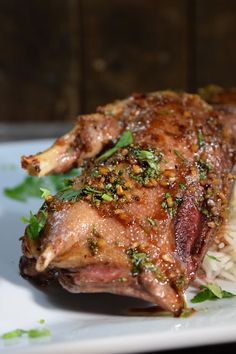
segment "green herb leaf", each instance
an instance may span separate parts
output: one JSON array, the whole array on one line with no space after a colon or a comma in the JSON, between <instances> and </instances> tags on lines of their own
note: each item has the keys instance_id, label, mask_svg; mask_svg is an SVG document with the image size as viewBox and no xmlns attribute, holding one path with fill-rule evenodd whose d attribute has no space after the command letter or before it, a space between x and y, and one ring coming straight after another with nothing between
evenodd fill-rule
<instances>
[{"instance_id":1,"label":"green herb leaf","mask_svg":"<svg viewBox=\"0 0 236 354\"><path fill-rule=\"evenodd\" d=\"M221 262L217 257L207 254L206 256L210 259L215 260L213 261Z\"/></svg>"},{"instance_id":2,"label":"green herb leaf","mask_svg":"<svg viewBox=\"0 0 236 354\"><path fill-rule=\"evenodd\" d=\"M156 272L157 270L157 268L151 263L147 254L145 253L138 252L137 250L133 249L129 249L127 252L127 253L130 258L132 265L132 267L131 272L133 276L137 276L142 271L146 269L150 269L152 272Z\"/></svg>"},{"instance_id":3,"label":"green herb leaf","mask_svg":"<svg viewBox=\"0 0 236 354\"><path fill-rule=\"evenodd\" d=\"M65 174L54 175L40 178L36 177L28 176L24 178L23 182L14 187L10 188L5 188L4 191L5 195L10 198L18 201L25 202L30 197L41 198L42 192L41 194L40 188L48 189L55 193L59 191L65 187L65 183L68 184L71 178L77 176L81 174L81 169L72 169L69 173Z\"/></svg>"},{"instance_id":4,"label":"green herb leaf","mask_svg":"<svg viewBox=\"0 0 236 354\"><path fill-rule=\"evenodd\" d=\"M31 329L27 331L28 337L31 338L36 338L47 337L51 336L51 333L49 329L45 328L40 328L42 329Z\"/></svg>"},{"instance_id":5,"label":"green herb leaf","mask_svg":"<svg viewBox=\"0 0 236 354\"><path fill-rule=\"evenodd\" d=\"M187 158L186 160L181 153L177 150L174 150L175 155L182 161L186 163L187 162Z\"/></svg>"},{"instance_id":6,"label":"green herb leaf","mask_svg":"<svg viewBox=\"0 0 236 354\"><path fill-rule=\"evenodd\" d=\"M198 136L198 142L199 148L204 147L205 145L205 143L202 131L201 129L198 129L197 138Z\"/></svg>"},{"instance_id":7,"label":"green herb leaf","mask_svg":"<svg viewBox=\"0 0 236 354\"><path fill-rule=\"evenodd\" d=\"M162 157L162 154L156 155L152 152L147 150L137 150L136 153L136 158L140 161L145 161L149 166L149 167L157 172L159 170L159 166L158 163L159 163Z\"/></svg>"},{"instance_id":8,"label":"green herb leaf","mask_svg":"<svg viewBox=\"0 0 236 354\"><path fill-rule=\"evenodd\" d=\"M38 238L46 223L47 216L47 212L44 210L40 210L38 214L37 215L33 215L33 214L30 210L30 215L29 219L22 217L21 219L23 223L27 223L29 224L26 230L26 233L29 238L29 239L34 240L38 239Z\"/></svg>"},{"instance_id":9,"label":"green herb leaf","mask_svg":"<svg viewBox=\"0 0 236 354\"><path fill-rule=\"evenodd\" d=\"M155 220L151 218L147 218L147 219L151 226L152 225L153 227L157 226L157 224Z\"/></svg>"},{"instance_id":10,"label":"green herb leaf","mask_svg":"<svg viewBox=\"0 0 236 354\"><path fill-rule=\"evenodd\" d=\"M204 161L199 159L199 160L196 161L196 164L199 171L199 176L200 180L203 180L207 178L208 173L212 170L212 166L208 163Z\"/></svg>"},{"instance_id":11,"label":"green herb leaf","mask_svg":"<svg viewBox=\"0 0 236 354\"><path fill-rule=\"evenodd\" d=\"M133 138L132 134L130 130L128 130L124 132L118 141L113 148L110 149L97 158L97 161L101 161L105 160L113 155L119 148L123 148L128 146L129 145L133 143Z\"/></svg>"},{"instance_id":12,"label":"green herb leaf","mask_svg":"<svg viewBox=\"0 0 236 354\"><path fill-rule=\"evenodd\" d=\"M87 238L89 239L87 240L89 249L92 255L95 256L98 252L98 240L97 242L96 238L92 237L91 238Z\"/></svg>"},{"instance_id":13,"label":"green herb leaf","mask_svg":"<svg viewBox=\"0 0 236 354\"><path fill-rule=\"evenodd\" d=\"M207 287L216 297L221 299L223 296L222 290L220 286L216 284L211 284L211 283L207 285Z\"/></svg>"},{"instance_id":14,"label":"green herb leaf","mask_svg":"<svg viewBox=\"0 0 236 354\"><path fill-rule=\"evenodd\" d=\"M13 199L24 202L26 201L28 197L33 197L40 198L41 196L40 188L42 187L42 179L33 177L27 176L22 183L12 188L5 188L4 191L5 195L10 198Z\"/></svg>"},{"instance_id":15,"label":"green herb leaf","mask_svg":"<svg viewBox=\"0 0 236 354\"><path fill-rule=\"evenodd\" d=\"M102 197L103 200L109 202L110 202L114 199L113 198L112 196L107 194L103 194Z\"/></svg>"},{"instance_id":16,"label":"green herb leaf","mask_svg":"<svg viewBox=\"0 0 236 354\"><path fill-rule=\"evenodd\" d=\"M21 329L15 329L15 330L8 332L4 333L2 336L3 339L6 340L10 339L22 337L21 336L25 333L27 332Z\"/></svg>"},{"instance_id":17,"label":"green herb leaf","mask_svg":"<svg viewBox=\"0 0 236 354\"><path fill-rule=\"evenodd\" d=\"M186 189L186 185L183 183L179 183L179 187L181 190L185 190Z\"/></svg>"},{"instance_id":18,"label":"green herb leaf","mask_svg":"<svg viewBox=\"0 0 236 354\"><path fill-rule=\"evenodd\" d=\"M236 296L235 294L222 290L222 288L216 284L208 284L207 286L201 285L203 286L200 286L201 291L191 299L191 302L194 303L200 303L209 300L215 300L225 298L231 298L235 296Z\"/></svg>"},{"instance_id":19,"label":"green herb leaf","mask_svg":"<svg viewBox=\"0 0 236 354\"><path fill-rule=\"evenodd\" d=\"M51 193L48 189L44 188L40 188L40 190L42 193L41 198L45 199L46 200L51 194Z\"/></svg>"},{"instance_id":20,"label":"green herb leaf","mask_svg":"<svg viewBox=\"0 0 236 354\"><path fill-rule=\"evenodd\" d=\"M82 189L79 189L75 190L70 187L60 192L59 193L59 197L58 195L59 200L64 201L62 202L70 201L74 202L78 200L80 197L82 193Z\"/></svg>"}]
</instances>

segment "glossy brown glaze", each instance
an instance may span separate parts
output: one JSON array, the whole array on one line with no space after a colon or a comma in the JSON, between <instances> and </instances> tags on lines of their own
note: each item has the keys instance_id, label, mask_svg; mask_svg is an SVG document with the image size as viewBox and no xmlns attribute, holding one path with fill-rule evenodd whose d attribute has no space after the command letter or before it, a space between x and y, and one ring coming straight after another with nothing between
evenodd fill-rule
<instances>
[{"instance_id":1,"label":"glossy brown glaze","mask_svg":"<svg viewBox=\"0 0 236 354\"><path fill-rule=\"evenodd\" d=\"M71 182L71 190L81 192L78 198L71 200L63 199L60 194L46 199L47 221L38 241L32 241L25 235L23 241L23 252L35 268L32 278L48 270L57 270L59 282L68 290L74 292L107 292L138 297L159 305L178 316L184 306L183 293L195 276L206 251L224 223L233 182L231 171L233 167L235 149L233 137L230 130L226 135L224 129L224 113L210 106L197 95L179 94L168 91L146 95L136 94L125 100L99 108L97 114L82 117L77 126L77 132L71 140L70 147L73 158L70 165L62 163L66 155L61 154L58 162L52 168L44 169L38 165L41 172L64 171L76 164L88 161L82 175ZM111 146L123 132L128 130L132 132L134 143L118 150L110 157L104 160L93 158L103 150ZM36 159L50 166L50 161L42 153L29 159ZM33 168L28 158L27 170L31 173ZM143 257L142 261L137 266L137 257ZM58 141L52 149L54 154ZM146 159L149 153L151 160ZM21 271L25 273L23 264Z\"/></svg>"}]
</instances>

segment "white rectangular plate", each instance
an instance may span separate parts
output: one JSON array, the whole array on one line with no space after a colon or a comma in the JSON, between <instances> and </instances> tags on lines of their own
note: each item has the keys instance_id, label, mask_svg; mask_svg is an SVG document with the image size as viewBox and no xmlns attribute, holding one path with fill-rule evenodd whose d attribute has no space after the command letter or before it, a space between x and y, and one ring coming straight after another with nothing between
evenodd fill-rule
<instances>
[{"instance_id":1,"label":"white rectangular plate","mask_svg":"<svg viewBox=\"0 0 236 354\"><path fill-rule=\"evenodd\" d=\"M52 334L51 338L39 340L30 340L26 338L22 338L14 343L6 343L0 338L0 350L4 353L28 354L71 353L103 353L135 353L156 350L179 348L207 344L222 343L236 340L236 298L209 302L194 307L199 311L191 317L183 319L177 318L154 316L127 316L127 310L136 307L144 306L144 302L134 299L105 294L71 294L58 287L54 287L42 290L34 287L19 275L18 263L21 254L19 238L23 234L24 226L20 220L20 216L29 214L29 210L36 212L42 201L32 198L27 204L5 198L2 188L14 186L22 181L25 174L20 168L20 156L42 150L50 144L49 140L6 143L0 145L0 193L1 197L0 210L0 226L1 230L0 247L0 334L18 328L29 329L39 326L38 321L43 318ZM223 288L236 293L236 283L222 282ZM188 297L193 297L193 291L188 291Z\"/></svg>"}]
</instances>

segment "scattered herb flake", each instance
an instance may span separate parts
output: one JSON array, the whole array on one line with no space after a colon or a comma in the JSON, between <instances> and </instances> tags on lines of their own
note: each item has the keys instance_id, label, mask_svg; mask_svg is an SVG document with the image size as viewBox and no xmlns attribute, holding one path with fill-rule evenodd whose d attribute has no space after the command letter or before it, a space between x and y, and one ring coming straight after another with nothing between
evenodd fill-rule
<instances>
[{"instance_id":1,"label":"scattered herb flake","mask_svg":"<svg viewBox=\"0 0 236 354\"><path fill-rule=\"evenodd\" d=\"M88 238L88 241L87 239L89 249L92 255L93 256L97 255L98 251L98 243L96 239L91 237L92 238Z\"/></svg>"},{"instance_id":2,"label":"scattered herb flake","mask_svg":"<svg viewBox=\"0 0 236 354\"><path fill-rule=\"evenodd\" d=\"M212 260L219 262L221 262L217 257L207 254L207 257Z\"/></svg>"},{"instance_id":3,"label":"scattered herb flake","mask_svg":"<svg viewBox=\"0 0 236 354\"><path fill-rule=\"evenodd\" d=\"M157 268L150 260L147 254L143 252L139 252L135 249L132 249L132 248L128 250L127 253L130 258L132 266L131 272L133 276L137 276L138 275L143 271L149 270L155 274L159 279L164 280L164 275L160 273L157 269Z\"/></svg>"},{"instance_id":4,"label":"scattered herb flake","mask_svg":"<svg viewBox=\"0 0 236 354\"><path fill-rule=\"evenodd\" d=\"M201 129L198 129L198 131L197 135L199 148L204 147L205 145L205 143L202 131Z\"/></svg>"},{"instance_id":5,"label":"scattered herb flake","mask_svg":"<svg viewBox=\"0 0 236 354\"><path fill-rule=\"evenodd\" d=\"M184 157L178 150L174 150L175 155L182 161L186 163L187 161Z\"/></svg>"},{"instance_id":6,"label":"scattered herb flake","mask_svg":"<svg viewBox=\"0 0 236 354\"><path fill-rule=\"evenodd\" d=\"M119 282L126 282L129 280L125 277L121 277L117 279Z\"/></svg>"},{"instance_id":7,"label":"scattered herb flake","mask_svg":"<svg viewBox=\"0 0 236 354\"><path fill-rule=\"evenodd\" d=\"M51 333L49 329L45 328L40 328L42 329L31 329L27 331L28 337L31 338L36 338L47 337L51 336Z\"/></svg>"},{"instance_id":8,"label":"scattered herb flake","mask_svg":"<svg viewBox=\"0 0 236 354\"><path fill-rule=\"evenodd\" d=\"M23 336L23 335L27 335L28 338L36 338L47 337L51 336L51 333L49 329L42 327L44 328L38 328L28 330L18 329L4 333L1 337L5 340L10 340L15 338L19 338ZM41 324L43 324L46 322L43 320L37 321Z\"/></svg>"},{"instance_id":9,"label":"scattered herb flake","mask_svg":"<svg viewBox=\"0 0 236 354\"><path fill-rule=\"evenodd\" d=\"M4 333L2 336L3 339L6 340L10 339L17 338L21 337L23 334L27 332L28 331L25 331L21 329L15 329L15 330L8 332Z\"/></svg>"},{"instance_id":10,"label":"scattered herb flake","mask_svg":"<svg viewBox=\"0 0 236 354\"><path fill-rule=\"evenodd\" d=\"M200 180L205 180L207 178L208 174L212 169L212 166L208 163L200 159L196 161L196 164L199 171L199 176Z\"/></svg>"},{"instance_id":11,"label":"scattered herb flake","mask_svg":"<svg viewBox=\"0 0 236 354\"><path fill-rule=\"evenodd\" d=\"M107 194L103 194L102 197L103 200L109 202L110 202L114 199L113 198L112 196Z\"/></svg>"},{"instance_id":12,"label":"scattered herb flake","mask_svg":"<svg viewBox=\"0 0 236 354\"><path fill-rule=\"evenodd\" d=\"M151 218L147 218L147 219L151 226L155 227L156 225L157 227L157 224L155 220Z\"/></svg>"},{"instance_id":13,"label":"scattered herb flake","mask_svg":"<svg viewBox=\"0 0 236 354\"><path fill-rule=\"evenodd\" d=\"M186 189L186 185L183 183L179 183L179 187L181 190L185 190Z\"/></svg>"}]
</instances>

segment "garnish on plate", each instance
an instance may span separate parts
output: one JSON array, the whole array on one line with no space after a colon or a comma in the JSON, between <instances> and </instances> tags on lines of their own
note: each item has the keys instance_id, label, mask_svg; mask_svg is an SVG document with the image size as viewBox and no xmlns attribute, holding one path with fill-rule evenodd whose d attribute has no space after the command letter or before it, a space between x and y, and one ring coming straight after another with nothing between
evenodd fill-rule
<instances>
[{"instance_id":1,"label":"garnish on plate","mask_svg":"<svg viewBox=\"0 0 236 354\"><path fill-rule=\"evenodd\" d=\"M41 320L37 322L41 325L42 325L41 328L35 328L27 330L21 329L16 329L5 333L1 335L1 338L4 340L10 340L19 338L23 336L26 336L31 339L34 338L50 337L51 335L51 331L43 326L45 324L45 320Z\"/></svg>"},{"instance_id":2,"label":"garnish on plate","mask_svg":"<svg viewBox=\"0 0 236 354\"><path fill-rule=\"evenodd\" d=\"M65 182L76 176L79 176L81 173L81 169L72 169L69 173L63 174L54 175L45 177L35 177L29 176L25 177L23 181L19 184L14 187L6 188L4 190L4 194L8 197L15 200L22 202L26 202L29 197L40 198L42 197L42 189L45 190L52 191L51 194L55 193L61 190L65 187Z\"/></svg>"},{"instance_id":3,"label":"garnish on plate","mask_svg":"<svg viewBox=\"0 0 236 354\"><path fill-rule=\"evenodd\" d=\"M231 298L235 296L236 296L236 294L223 290L219 285L210 283L206 285L202 285L199 287L200 291L199 293L194 296L191 300L191 303L200 303L209 300L214 300L226 298Z\"/></svg>"}]
</instances>

